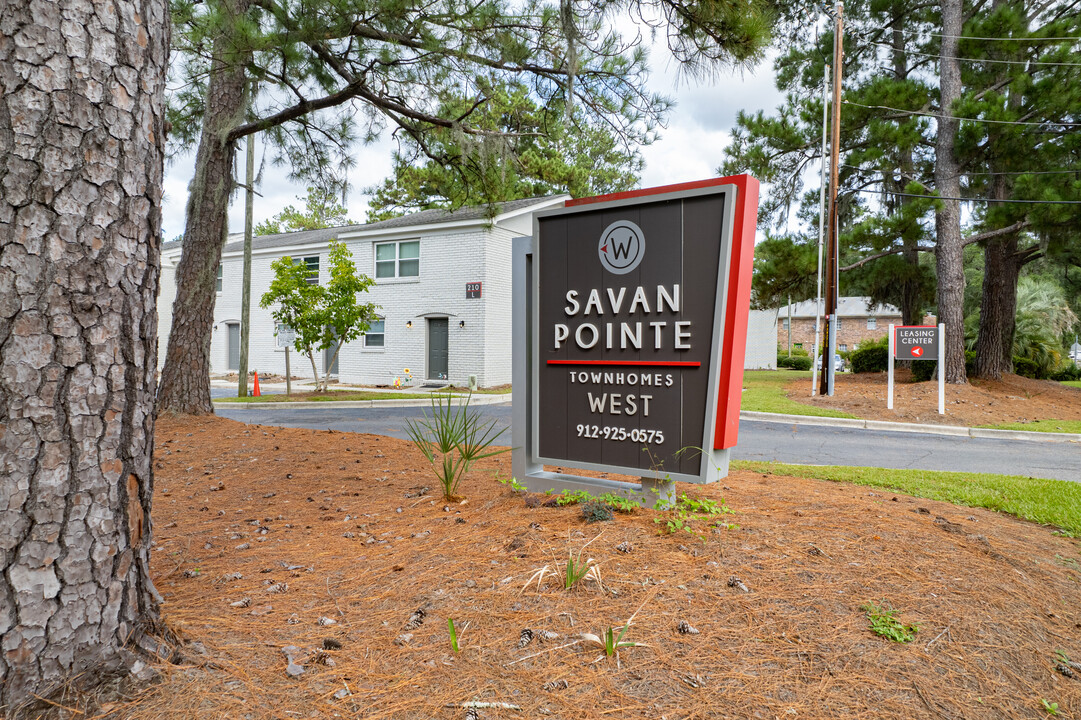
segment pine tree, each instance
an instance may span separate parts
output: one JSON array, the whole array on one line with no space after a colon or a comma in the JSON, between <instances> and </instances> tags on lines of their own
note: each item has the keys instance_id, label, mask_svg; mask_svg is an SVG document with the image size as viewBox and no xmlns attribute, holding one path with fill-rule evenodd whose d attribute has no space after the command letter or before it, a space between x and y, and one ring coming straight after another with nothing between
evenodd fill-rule
<instances>
[{"instance_id":1,"label":"pine tree","mask_svg":"<svg viewBox=\"0 0 1081 720\"><path fill-rule=\"evenodd\" d=\"M562 123L606 126L628 148L648 140L669 109L669 101L644 91L645 53L610 30L605 18L620 10L655 16L675 58L702 72L720 62L751 62L763 51L770 17L765 1L628 0L613 2L563 0L559 7L534 0L525 3L386 0L174 0L175 34L182 63L171 117L178 140L190 147L198 137L195 176L190 187L183 251L177 270L178 289L159 398L159 409L193 413L214 412L209 398L209 356L216 272L226 233L228 198L234 187L233 168L236 140L263 131L296 178L329 178L343 184L352 142L373 140L389 128L414 144L433 161L441 159L434 138L442 134L483 149L461 157L498 159L507 145L504 132L473 121L479 110L492 99L486 89L520 83L541 108L566 107ZM449 112L462 97L470 100L466 108Z\"/></svg>"},{"instance_id":2,"label":"pine tree","mask_svg":"<svg viewBox=\"0 0 1081 720\"><path fill-rule=\"evenodd\" d=\"M165 122L164 101L169 40L165 0L115 0L107 4L68 0L0 2L0 159L0 389L0 575L0 712L6 717L40 717L57 711L56 691L123 675L139 662L137 648L156 646L150 635L159 629L158 597L150 576L156 329Z\"/></svg>"}]
</instances>

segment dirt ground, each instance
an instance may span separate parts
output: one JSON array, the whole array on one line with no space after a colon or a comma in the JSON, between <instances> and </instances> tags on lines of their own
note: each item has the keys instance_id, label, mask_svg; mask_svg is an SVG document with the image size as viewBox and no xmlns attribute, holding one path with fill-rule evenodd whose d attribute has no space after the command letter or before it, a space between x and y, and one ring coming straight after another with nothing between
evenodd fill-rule
<instances>
[{"instance_id":1,"label":"dirt ground","mask_svg":"<svg viewBox=\"0 0 1081 720\"><path fill-rule=\"evenodd\" d=\"M1008 375L1001 381L972 380L966 385L945 385L945 415L938 415L938 382L911 382L911 372L899 369L895 377L894 410L887 409L887 377L885 373L838 374L833 397L810 396L810 377L786 385L787 396L794 401L813 406L834 408L865 419L965 426L969 427L1010 423L1024 423L1042 419L1081 420L1081 389L1053 382Z\"/></svg>"},{"instance_id":2,"label":"dirt ground","mask_svg":"<svg viewBox=\"0 0 1081 720\"><path fill-rule=\"evenodd\" d=\"M463 483L464 504L445 503L422 456L407 442L376 436L244 425L220 418L162 418L157 425L153 573L164 599L164 621L190 642L187 664L162 667L162 681L103 711L113 718L393 718L398 719L467 718L466 702L509 703L522 709L481 708L478 718L847 718L1045 718L1042 702L1057 703L1060 718L1081 717L1081 682L1054 671L1057 650L1081 661L1081 544L1005 515L839 484L737 471L714 487L680 489L729 505L731 527L661 536L652 510L617 516L612 522L585 524L579 507L544 507L496 482L509 475L509 454L485 461ZM567 592L554 577L522 589L538 568L560 565L589 542L581 556L600 563L603 587L590 580ZM902 622L919 626L914 641L903 645L872 634L862 605L889 602ZM646 643L608 659L578 636L620 626L634 615L625 640ZM458 627L461 653L451 650L446 619ZM418 608L425 613L413 629L404 629ZM290 677L287 650L302 674ZM534 639L518 647L527 627ZM679 633L681 621L699 632Z\"/></svg>"}]
</instances>

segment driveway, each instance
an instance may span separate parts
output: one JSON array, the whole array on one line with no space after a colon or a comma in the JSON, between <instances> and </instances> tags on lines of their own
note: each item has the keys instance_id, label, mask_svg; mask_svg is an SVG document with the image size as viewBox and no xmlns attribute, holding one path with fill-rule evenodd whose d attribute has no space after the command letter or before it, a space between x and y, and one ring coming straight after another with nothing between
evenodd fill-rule
<instances>
[{"instance_id":1,"label":"driveway","mask_svg":"<svg viewBox=\"0 0 1081 720\"><path fill-rule=\"evenodd\" d=\"M732 455L733 459L771 461L796 464L853 466L1008 474L1076 481L1081 477L1081 450L1076 443L960 437L943 435L822 426L779 421L741 420L739 442ZM328 407L309 409L218 409L218 415L246 423L376 434L406 439L405 419L421 417L426 408L372 408L352 409ZM484 417L495 420L498 428L508 428L500 440L510 444L511 404L476 407Z\"/></svg>"}]
</instances>

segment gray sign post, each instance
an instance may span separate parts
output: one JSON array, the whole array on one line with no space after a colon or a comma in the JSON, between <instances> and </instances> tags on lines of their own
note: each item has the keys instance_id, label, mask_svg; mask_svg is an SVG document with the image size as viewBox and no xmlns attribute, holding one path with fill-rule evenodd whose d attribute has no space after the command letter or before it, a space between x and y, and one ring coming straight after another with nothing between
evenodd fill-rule
<instances>
[{"instance_id":1,"label":"gray sign post","mask_svg":"<svg viewBox=\"0 0 1081 720\"><path fill-rule=\"evenodd\" d=\"M675 480L708 484L728 474L728 447L716 447L715 433L721 416L731 412L731 404L719 411L720 390L731 388L731 363L722 371L722 351L734 352L737 335L740 378L749 302L733 291L733 274L749 273L750 252L734 252L734 219L740 206L736 184L711 183L703 187L582 204L536 214L533 237L513 240L513 473L529 490L581 490L644 495L649 502L670 501ZM641 477L636 485L560 472L564 467ZM753 247L753 226L740 227L738 245ZM742 313L742 333L734 332Z\"/></svg>"}]
</instances>

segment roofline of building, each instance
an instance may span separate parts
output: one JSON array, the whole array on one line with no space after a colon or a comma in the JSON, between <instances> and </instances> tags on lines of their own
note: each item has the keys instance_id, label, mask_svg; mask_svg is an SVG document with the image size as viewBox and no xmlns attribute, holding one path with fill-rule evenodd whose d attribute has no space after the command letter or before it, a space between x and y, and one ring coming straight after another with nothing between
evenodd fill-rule
<instances>
[{"instance_id":1,"label":"roofline of building","mask_svg":"<svg viewBox=\"0 0 1081 720\"><path fill-rule=\"evenodd\" d=\"M340 241L390 238L398 235L407 236L415 236L421 233L437 232L498 224L499 222L567 202L571 197L567 193L540 199L535 203L488 218L481 217L464 220L455 220L399 226L400 227L366 229L362 227L340 233L336 239ZM277 254L281 255L329 247L329 240L303 242L293 245L286 245L267 248L253 248L252 255ZM182 249L182 244L162 252L162 259L174 259L180 256ZM222 252L222 257L237 257L243 255L243 251ZM231 236L238 234L232 234L226 238L226 244L238 241Z\"/></svg>"},{"instance_id":2,"label":"roofline of building","mask_svg":"<svg viewBox=\"0 0 1081 720\"><path fill-rule=\"evenodd\" d=\"M456 220L400 226L391 228L375 228L367 229L363 227L341 234L338 240L361 240L373 238L385 238L400 235L416 235L420 232L449 230L492 225L525 214L566 202L572 196L565 194L540 199L535 203L507 212L498 214L491 218L480 217L463 220Z\"/></svg>"}]
</instances>

